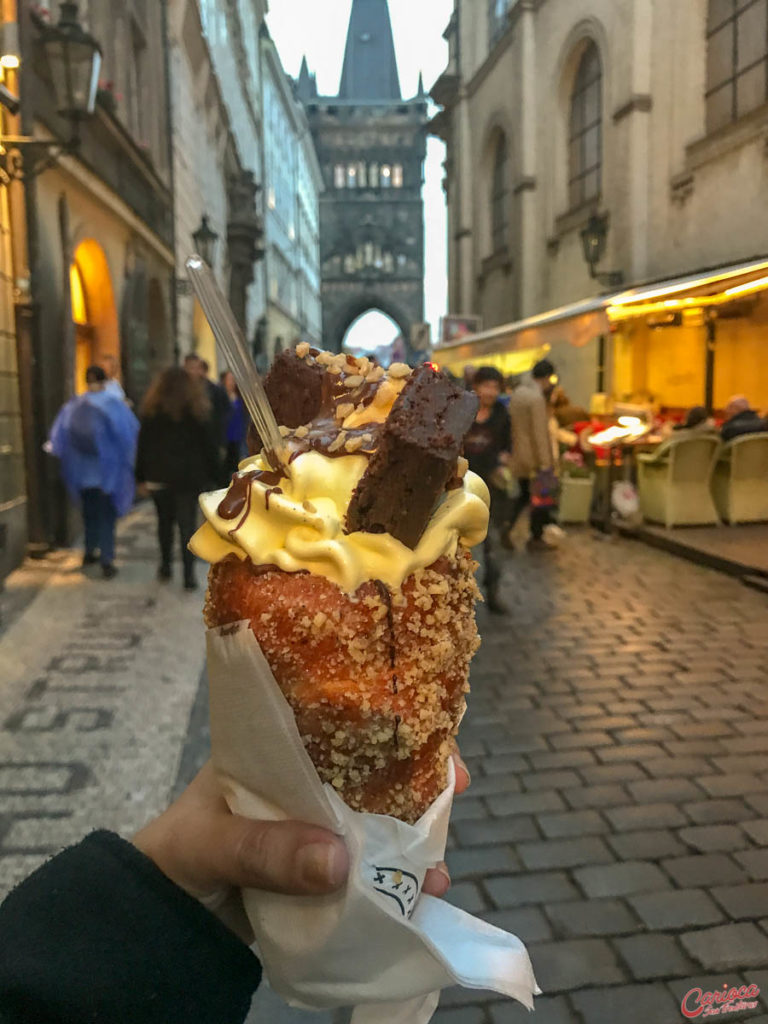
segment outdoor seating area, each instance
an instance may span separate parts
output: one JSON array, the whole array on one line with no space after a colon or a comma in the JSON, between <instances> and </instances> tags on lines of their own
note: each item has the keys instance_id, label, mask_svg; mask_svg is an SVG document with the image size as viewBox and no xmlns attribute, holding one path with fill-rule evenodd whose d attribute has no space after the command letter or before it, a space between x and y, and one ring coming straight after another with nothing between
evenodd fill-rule
<instances>
[{"instance_id":1,"label":"outdoor seating area","mask_svg":"<svg viewBox=\"0 0 768 1024\"><path fill-rule=\"evenodd\" d=\"M637 457L638 489L641 513L645 520L662 524L666 527L715 525L722 522L733 525L768 521L768 434L745 435L723 443L715 433L707 435L675 437L663 443L653 452L639 453Z\"/></svg>"}]
</instances>

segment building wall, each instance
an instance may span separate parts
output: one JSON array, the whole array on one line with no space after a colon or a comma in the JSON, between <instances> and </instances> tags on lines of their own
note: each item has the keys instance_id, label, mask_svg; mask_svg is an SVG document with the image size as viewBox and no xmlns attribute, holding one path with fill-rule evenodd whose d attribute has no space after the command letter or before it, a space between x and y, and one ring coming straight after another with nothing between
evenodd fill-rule
<instances>
[{"instance_id":1,"label":"building wall","mask_svg":"<svg viewBox=\"0 0 768 1024\"><path fill-rule=\"evenodd\" d=\"M186 283L185 262L193 248L192 234L199 228L203 214L208 216L210 226L218 235L213 270L225 294L227 285L227 182L229 151L233 143L229 128L228 114L213 70L210 52L202 33L198 0L185 0L184 4L172 2L169 45L173 120L174 208L176 248L176 276L181 284L177 296L177 342L180 356L195 350L210 363L213 375L218 371L215 341L194 297Z\"/></svg>"},{"instance_id":2,"label":"building wall","mask_svg":"<svg viewBox=\"0 0 768 1024\"><path fill-rule=\"evenodd\" d=\"M215 74L226 108L231 132L242 168L253 172L256 182L263 183L264 171L262 164L262 100L259 37L266 6L265 0L231 0L226 4L218 0L198 0L202 23ZM245 334L249 340L254 336L257 324L265 309L265 282L263 261L256 261L253 271L254 277L247 294ZM226 232L222 232L221 247L225 246Z\"/></svg>"},{"instance_id":3,"label":"building wall","mask_svg":"<svg viewBox=\"0 0 768 1024\"><path fill-rule=\"evenodd\" d=\"M609 216L607 248L600 270L621 270L627 282L650 280L768 252L768 220L754 211L764 208L768 170L766 152L767 102L730 126L706 133L707 3L703 0L669 3L658 0L540 0L535 4L510 1L508 28L490 47L486 0L457 0L451 51L457 55L458 82L450 87L441 129L448 141L450 300L453 313L481 313L486 327L551 309L600 291L584 260L580 233L593 211ZM579 60L588 39L598 44L602 68L603 183L599 197L572 210L567 189L569 105ZM492 261L489 243L492 140L499 129L508 135L509 259Z\"/></svg>"},{"instance_id":4,"label":"building wall","mask_svg":"<svg viewBox=\"0 0 768 1024\"><path fill-rule=\"evenodd\" d=\"M262 41L263 65L265 195L266 199L265 222L267 292L267 354L270 358L298 340L307 340L315 344L321 344L319 245L319 196L322 180L304 110L296 98L292 81L285 74L272 40L266 35Z\"/></svg>"},{"instance_id":5,"label":"building wall","mask_svg":"<svg viewBox=\"0 0 768 1024\"><path fill-rule=\"evenodd\" d=\"M13 272L10 231L11 227L7 188L0 186L0 580L18 562L24 546L26 493L22 428L19 395L19 380L14 317Z\"/></svg>"}]
</instances>

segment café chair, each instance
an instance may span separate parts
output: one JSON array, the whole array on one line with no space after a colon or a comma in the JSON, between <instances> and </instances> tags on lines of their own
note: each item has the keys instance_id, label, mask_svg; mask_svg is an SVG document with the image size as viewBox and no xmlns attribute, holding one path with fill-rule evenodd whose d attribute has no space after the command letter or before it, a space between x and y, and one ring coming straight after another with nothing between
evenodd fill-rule
<instances>
[{"instance_id":1,"label":"caf\u00e9 chair","mask_svg":"<svg viewBox=\"0 0 768 1024\"><path fill-rule=\"evenodd\" d=\"M667 527L697 525L719 525L718 515L711 492L711 478L720 443L718 435L693 433L685 431L677 434L663 443L653 453L640 453L637 457L640 510L645 519L663 524Z\"/></svg>"},{"instance_id":2,"label":"caf\u00e9 chair","mask_svg":"<svg viewBox=\"0 0 768 1024\"><path fill-rule=\"evenodd\" d=\"M712 490L716 507L721 518L732 524L768 521L768 433L746 434L721 445L712 478Z\"/></svg>"}]
</instances>

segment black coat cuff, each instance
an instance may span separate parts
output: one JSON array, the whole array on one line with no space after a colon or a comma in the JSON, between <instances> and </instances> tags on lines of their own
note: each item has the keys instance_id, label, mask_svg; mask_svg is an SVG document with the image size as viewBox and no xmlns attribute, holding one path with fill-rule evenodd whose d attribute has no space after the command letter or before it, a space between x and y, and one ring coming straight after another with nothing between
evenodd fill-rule
<instances>
[{"instance_id":1,"label":"black coat cuff","mask_svg":"<svg viewBox=\"0 0 768 1024\"><path fill-rule=\"evenodd\" d=\"M93 833L46 863L10 893L0 908L0 1020L9 1024L83 1024L137 1024L242 1024L261 977L261 966L248 947L198 902L165 877L149 858L113 833L102 831Z\"/></svg>"}]
</instances>

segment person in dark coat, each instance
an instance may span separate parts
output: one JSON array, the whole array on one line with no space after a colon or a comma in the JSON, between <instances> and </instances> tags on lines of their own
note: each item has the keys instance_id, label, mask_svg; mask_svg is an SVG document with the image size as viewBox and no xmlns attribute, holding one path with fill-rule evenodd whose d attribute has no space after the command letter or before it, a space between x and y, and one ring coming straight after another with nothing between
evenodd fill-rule
<instances>
[{"instance_id":1,"label":"person in dark coat","mask_svg":"<svg viewBox=\"0 0 768 1024\"><path fill-rule=\"evenodd\" d=\"M201 382L180 368L172 367L161 373L150 388L143 405L136 466L136 478L143 492L152 495L158 518L158 537L161 558L157 576L163 581L171 578L172 553L174 524L179 525L185 590L196 590L193 555L188 549L188 543L196 528L198 496L201 492L216 487L221 477L217 428L211 416L211 408Z\"/></svg>"},{"instance_id":2,"label":"person in dark coat","mask_svg":"<svg viewBox=\"0 0 768 1024\"><path fill-rule=\"evenodd\" d=\"M768 431L768 421L760 417L757 412L752 409L747 399L743 396L734 396L729 401L725 411L725 420L721 429L722 441L727 442L746 434L763 433Z\"/></svg>"},{"instance_id":3,"label":"person in dark coat","mask_svg":"<svg viewBox=\"0 0 768 1024\"><path fill-rule=\"evenodd\" d=\"M473 388L478 397L479 405L475 421L465 439L464 452L469 464L469 469L481 477L489 487L491 498L491 524L499 528L505 519L506 492L498 486L498 471L509 459L511 439L509 414L500 400L504 382L502 374L494 367L479 367L473 377ZM501 572L494 551L490 525L484 544L485 577L484 584L488 609L495 614L504 614L508 611L498 594Z\"/></svg>"},{"instance_id":4,"label":"person in dark coat","mask_svg":"<svg viewBox=\"0 0 768 1024\"><path fill-rule=\"evenodd\" d=\"M201 381L210 404L211 416L215 430L215 434L220 451L219 456L222 467L225 461L225 452L227 440L227 424L230 413L230 403L226 392L223 387L211 380L209 376L210 368L208 362L195 353L189 353L184 360L184 369L192 379ZM222 485L226 484L227 480L222 477L218 482Z\"/></svg>"}]
</instances>

